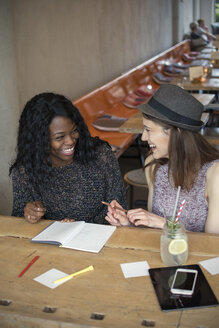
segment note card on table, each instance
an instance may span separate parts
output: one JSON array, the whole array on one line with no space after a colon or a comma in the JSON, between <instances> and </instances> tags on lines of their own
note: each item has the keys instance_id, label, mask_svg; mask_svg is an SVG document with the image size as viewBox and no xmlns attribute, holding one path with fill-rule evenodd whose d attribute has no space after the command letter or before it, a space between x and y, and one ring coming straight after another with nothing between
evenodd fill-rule
<instances>
[{"instance_id":1,"label":"note card on table","mask_svg":"<svg viewBox=\"0 0 219 328\"><path fill-rule=\"evenodd\" d=\"M120 264L122 270L125 278L130 278L134 277L147 276L149 275L148 268L149 270L149 266L147 262L148 261L141 261L137 262L133 262Z\"/></svg>"},{"instance_id":2,"label":"note card on table","mask_svg":"<svg viewBox=\"0 0 219 328\"><path fill-rule=\"evenodd\" d=\"M55 280L62 278L66 276L67 276L67 274L54 268L46 272L35 278L33 279L36 281L52 289L53 289L59 286L64 283L71 278L65 280L58 283L54 283Z\"/></svg>"},{"instance_id":3,"label":"note card on table","mask_svg":"<svg viewBox=\"0 0 219 328\"><path fill-rule=\"evenodd\" d=\"M199 264L203 267L210 273L213 275L219 274L219 257L216 257L208 260L200 261Z\"/></svg>"}]
</instances>

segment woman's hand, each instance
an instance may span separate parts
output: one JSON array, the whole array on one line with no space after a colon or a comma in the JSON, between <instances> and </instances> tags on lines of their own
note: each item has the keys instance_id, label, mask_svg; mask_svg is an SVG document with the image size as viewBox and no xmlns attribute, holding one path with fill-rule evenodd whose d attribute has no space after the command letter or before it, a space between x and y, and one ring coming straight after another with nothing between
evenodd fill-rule
<instances>
[{"instance_id":1,"label":"woman's hand","mask_svg":"<svg viewBox=\"0 0 219 328\"><path fill-rule=\"evenodd\" d=\"M25 207L24 210L24 217L28 222L32 223L36 223L44 216L46 209L45 209L40 201L37 201L33 202L28 202Z\"/></svg>"},{"instance_id":2,"label":"woman's hand","mask_svg":"<svg viewBox=\"0 0 219 328\"><path fill-rule=\"evenodd\" d=\"M149 212L141 208L139 208L137 209L129 210L127 214L127 217L132 224L136 226L144 225L152 228L160 228L162 229L166 221L165 218L159 216Z\"/></svg>"},{"instance_id":3,"label":"woman's hand","mask_svg":"<svg viewBox=\"0 0 219 328\"><path fill-rule=\"evenodd\" d=\"M67 223L71 222L75 222L75 220L73 219L67 218L65 218L60 221L63 223L67 222Z\"/></svg>"},{"instance_id":4,"label":"woman's hand","mask_svg":"<svg viewBox=\"0 0 219 328\"><path fill-rule=\"evenodd\" d=\"M122 210L123 209L119 203L115 200L113 200L108 207L108 212L106 217L105 218L111 225L118 226L126 226L130 225L130 223L127 217L127 214L123 211ZM120 211L119 209L120 207L121 209Z\"/></svg>"}]
</instances>

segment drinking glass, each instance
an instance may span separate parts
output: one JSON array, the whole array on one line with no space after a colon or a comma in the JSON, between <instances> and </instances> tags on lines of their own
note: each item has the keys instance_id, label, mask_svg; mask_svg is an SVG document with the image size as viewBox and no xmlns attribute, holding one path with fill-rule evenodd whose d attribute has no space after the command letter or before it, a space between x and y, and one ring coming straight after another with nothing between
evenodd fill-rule
<instances>
[{"instance_id":1,"label":"drinking glass","mask_svg":"<svg viewBox=\"0 0 219 328\"><path fill-rule=\"evenodd\" d=\"M172 221L167 220L167 223L165 223L162 233L160 243L160 250L161 258L164 264L168 266L171 266L182 265L187 261L188 255L188 240L185 229L183 224L179 222L175 223Z\"/></svg>"}]
</instances>

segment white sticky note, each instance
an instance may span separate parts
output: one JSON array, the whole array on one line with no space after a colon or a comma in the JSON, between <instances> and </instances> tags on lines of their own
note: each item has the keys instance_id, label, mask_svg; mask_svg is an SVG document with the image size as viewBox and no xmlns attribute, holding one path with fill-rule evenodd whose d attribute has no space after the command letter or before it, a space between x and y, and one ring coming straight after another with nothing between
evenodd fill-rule
<instances>
[{"instance_id":1,"label":"white sticky note","mask_svg":"<svg viewBox=\"0 0 219 328\"><path fill-rule=\"evenodd\" d=\"M216 257L208 260L200 261L199 264L204 267L207 271L213 275L218 274L219 272L219 257Z\"/></svg>"},{"instance_id":2,"label":"white sticky note","mask_svg":"<svg viewBox=\"0 0 219 328\"><path fill-rule=\"evenodd\" d=\"M125 278L130 278L134 277L147 276L149 275L148 269L150 268L147 262L148 261L140 261L138 262L133 262L120 264L122 270Z\"/></svg>"},{"instance_id":3,"label":"white sticky note","mask_svg":"<svg viewBox=\"0 0 219 328\"><path fill-rule=\"evenodd\" d=\"M66 276L67 276L67 274L54 268L50 270L46 272L35 278L33 279L36 281L52 289L53 289L68 281L68 280L72 278L70 278L60 282L56 283L53 282L56 280L62 278Z\"/></svg>"}]
</instances>

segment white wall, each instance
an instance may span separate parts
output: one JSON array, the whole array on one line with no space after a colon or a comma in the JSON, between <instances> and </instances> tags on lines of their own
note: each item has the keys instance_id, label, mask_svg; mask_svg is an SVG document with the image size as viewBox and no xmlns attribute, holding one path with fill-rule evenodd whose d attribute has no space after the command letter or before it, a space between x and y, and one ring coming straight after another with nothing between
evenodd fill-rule
<instances>
[{"instance_id":1,"label":"white wall","mask_svg":"<svg viewBox=\"0 0 219 328\"><path fill-rule=\"evenodd\" d=\"M17 65L19 80L19 93L21 105L38 92L48 90L57 91L65 94L74 99L116 77L120 74L172 45L171 6L171 0L60 0L14 0L12 13L14 18Z\"/></svg>"},{"instance_id":2,"label":"white wall","mask_svg":"<svg viewBox=\"0 0 219 328\"><path fill-rule=\"evenodd\" d=\"M193 12L193 2L197 0L191 1L193 0L183 0L184 12L184 33L186 33L190 31L189 24L190 26L190 23L194 21Z\"/></svg>"},{"instance_id":3,"label":"white wall","mask_svg":"<svg viewBox=\"0 0 219 328\"><path fill-rule=\"evenodd\" d=\"M200 17L198 18L202 18L204 19L206 24L209 28L210 33L211 31L211 23L214 22L215 18L215 11L214 13L215 7L215 1L213 0L207 0L209 1L204 0L200 0Z\"/></svg>"},{"instance_id":4,"label":"white wall","mask_svg":"<svg viewBox=\"0 0 219 328\"><path fill-rule=\"evenodd\" d=\"M9 164L13 157L16 137L18 117L19 117L18 100L17 84L16 69L14 52L13 34L11 17L10 4L8 1L0 0L0 213L5 214L9 213L9 209L11 208L12 198L12 194L10 181L8 175Z\"/></svg>"}]
</instances>

